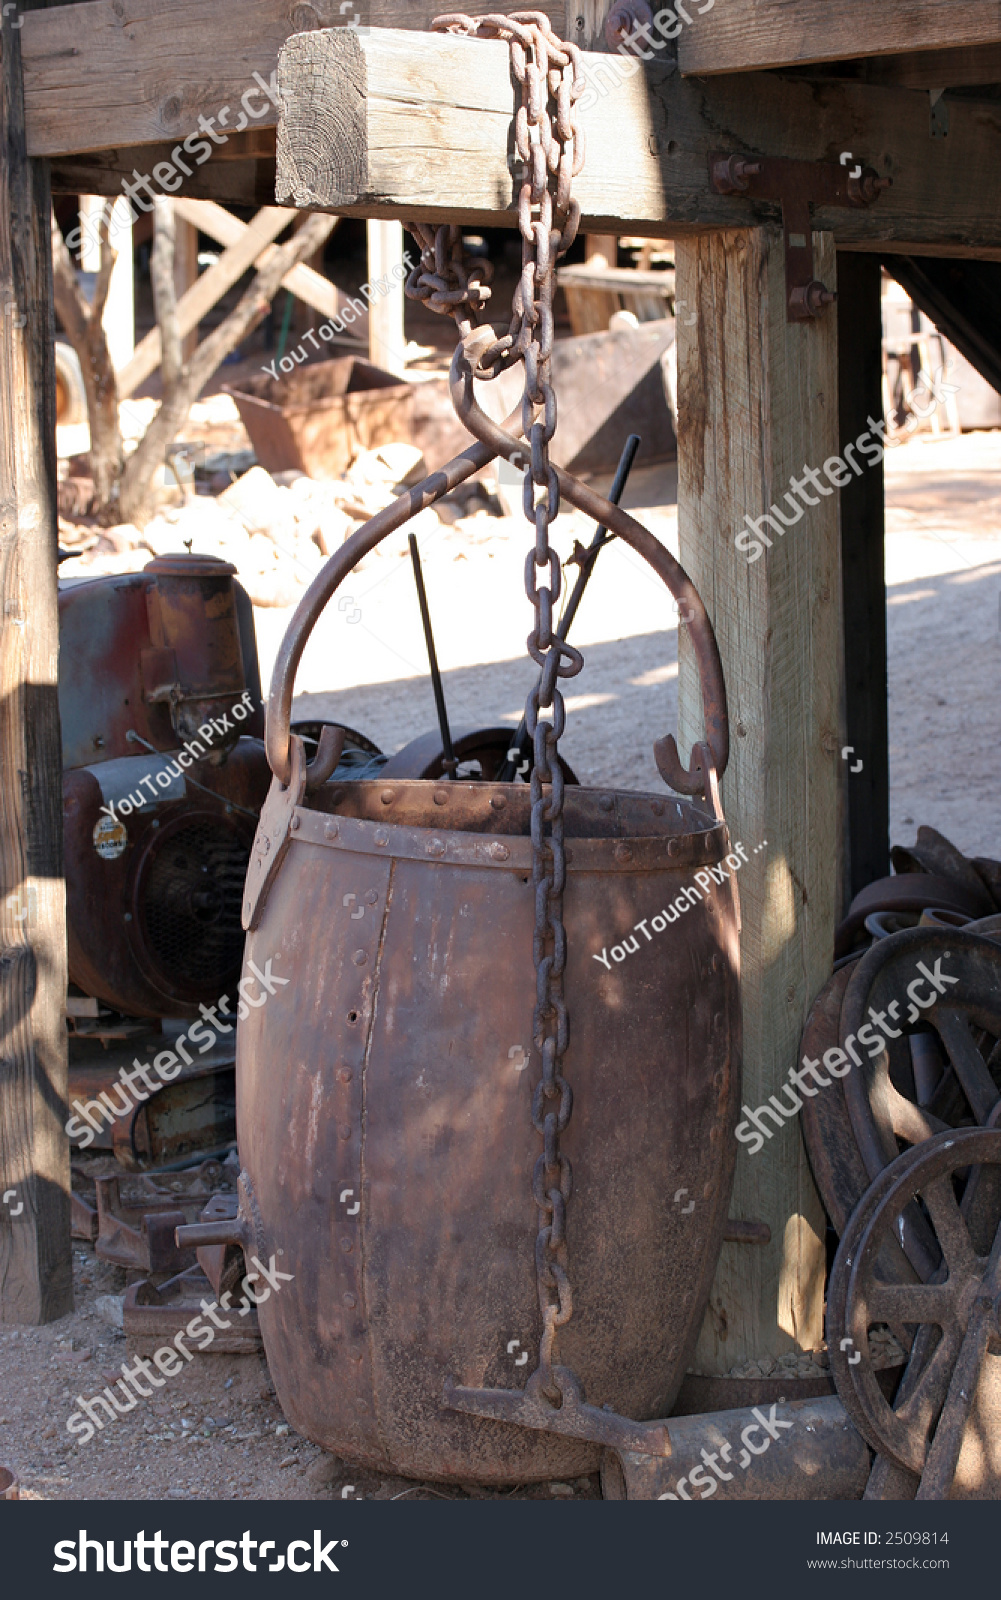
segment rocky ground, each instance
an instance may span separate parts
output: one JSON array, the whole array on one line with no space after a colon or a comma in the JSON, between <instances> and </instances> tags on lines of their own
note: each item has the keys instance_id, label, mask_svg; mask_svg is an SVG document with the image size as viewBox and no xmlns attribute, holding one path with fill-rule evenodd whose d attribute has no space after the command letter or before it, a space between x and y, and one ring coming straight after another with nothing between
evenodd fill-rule
<instances>
[{"instance_id":1,"label":"rocky ground","mask_svg":"<svg viewBox=\"0 0 1001 1600\"><path fill-rule=\"evenodd\" d=\"M434 1486L354 1468L296 1434L282 1416L263 1356L202 1353L160 1389L85 1442L66 1432L66 1420L79 1410L78 1396L87 1401L117 1380L129 1355L124 1334L111 1323L113 1304L124 1292L125 1272L96 1258L90 1246L74 1240L74 1313L42 1328L0 1328L0 1463L16 1471L23 1497L51 1499L288 1499L505 1498L514 1492L525 1498L599 1498L598 1477L537 1485L493 1494L473 1486Z\"/></svg>"}]
</instances>

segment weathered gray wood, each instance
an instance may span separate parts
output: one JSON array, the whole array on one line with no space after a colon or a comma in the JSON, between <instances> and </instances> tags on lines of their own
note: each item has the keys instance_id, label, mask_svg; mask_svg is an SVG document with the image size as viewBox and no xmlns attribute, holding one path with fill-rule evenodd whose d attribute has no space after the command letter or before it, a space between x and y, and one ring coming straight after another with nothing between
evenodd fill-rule
<instances>
[{"instance_id":1,"label":"weathered gray wood","mask_svg":"<svg viewBox=\"0 0 1001 1600\"><path fill-rule=\"evenodd\" d=\"M723 0L710 8L691 6L692 24L682 27L678 39L678 58L681 71L701 76L859 57L1001 43L1001 9L996 0L948 0L948 4L929 4L927 0L791 0Z\"/></svg>"},{"instance_id":2,"label":"weathered gray wood","mask_svg":"<svg viewBox=\"0 0 1001 1600\"><path fill-rule=\"evenodd\" d=\"M263 129L277 120L274 105L255 89L255 70L270 82L281 44L291 35L316 27L342 27L359 15L367 25L423 31L443 8L436 0L369 0L341 10L341 0L309 0L309 4L279 0L227 0L223 9L213 0L185 0L181 3L147 0L87 0L78 4L31 12L23 17L22 41L29 154L40 156L166 141L174 143L197 131L199 115L210 119L229 107L222 133L239 127L243 92L254 89L253 108L266 103L264 114L249 121L250 129ZM558 31L563 27L564 4L543 0L534 7L550 14ZM462 7L474 15L492 9L482 0ZM213 165L229 146L218 145L206 165Z\"/></svg>"},{"instance_id":3,"label":"weathered gray wood","mask_svg":"<svg viewBox=\"0 0 1001 1600\"><path fill-rule=\"evenodd\" d=\"M258 213L249 225L239 224L244 231L238 241L225 250L219 260L198 277L178 299L177 310L180 332L183 338L196 334L199 322L217 302L243 275L266 248L288 224L291 217L287 208L269 207ZM130 362L118 375L119 399L128 398L157 367L161 359L160 328L154 327L138 345ZM198 222L189 220L186 225L197 235ZM194 353L197 344L185 350L186 360Z\"/></svg>"},{"instance_id":4,"label":"weathered gray wood","mask_svg":"<svg viewBox=\"0 0 1001 1600\"><path fill-rule=\"evenodd\" d=\"M823 83L768 74L745 75L696 83L654 63L627 76L622 56L587 54L583 62L590 86L578 109L588 148L585 167L574 183L585 231L672 236L713 227L734 227L776 217L774 205L714 194L709 185L709 155L720 147L815 160L836 160L849 139L854 156L893 176L893 187L871 208L819 208L814 226L834 234L839 246L876 249L883 240L908 240L911 252L1001 254L1001 213L983 204L983 175L1001 163L1001 119L968 100L952 104L949 139L930 140L926 96L848 81ZM515 226L515 178L510 150L514 92L504 43L379 29L367 34L328 29L291 38L279 57L278 78L285 108L278 130L277 200L352 214Z\"/></svg>"},{"instance_id":5,"label":"weathered gray wood","mask_svg":"<svg viewBox=\"0 0 1001 1600\"><path fill-rule=\"evenodd\" d=\"M681 558L707 605L718 639L729 701L732 757L721 788L728 825L750 857L738 875L742 928L743 1102L754 1110L782 1091L789 1069L798 1065L800 1034L809 1006L831 970L835 921L840 610L837 493L821 497L751 565L733 543L746 515L757 518L777 500L785 509L789 479L837 454L837 323L834 314L813 326L786 323L782 236L775 228L733 231L676 241L677 295L695 314L678 319L678 509ZM767 1221L772 1231L768 1247L724 1244L694 1368L721 1376L748 1359L816 1348L822 1334L825 1223L794 1114L756 1154L741 1143L730 1215ZM700 735L701 701L692 651L682 628L679 646L679 715L684 745ZM835 282L834 241L825 233L815 240L816 274L827 284Z\"/></svg>"},{"instance_id":6,"label":"weathered gray wood","mask_svg":"<svg viewBox=\"0 0 1001 1600\"><path fill-rule=\"evenodd\" d=\"M1001 42L999 44L920 52L908 52L898 55L870 58L857 64L859 73L867 82L926 90L951 87L994 85L1001 84Z\"/></svg>"},{"instance_id":7,"label":"weathered gray wood","mask_svg":"<svg viewBox=\"0 0 1001 1600\"><path fill-rule=\"evenodd\" d=\"M51 184L53 194L86 192L114 198L122 194L122 179L131 180L134 169L147 173L158 159L169 159L170 147L136 147L55 159L51 164ZM195 171L184 187L185 197L211 201L230 207L242 206L258 209L273 202L275 189L275 159L271 156L212 162Z\"/></svg>"},{"instance_id":8,"label":"weathered gray wood","mask_svg":"<svg viewBox=\"0 0 1001 1600\"><path fill-rule=\"evenodd\" d=\"M72 1311L68 1140L65 1133L68 1068L64 1013L67 980L61 788L61 737L57 694L58 628L56 589L55 402L49 187L46 165L26 159L19 31L0 27L0 1322L41 1323Z\"/></svg>"}]
</instances>

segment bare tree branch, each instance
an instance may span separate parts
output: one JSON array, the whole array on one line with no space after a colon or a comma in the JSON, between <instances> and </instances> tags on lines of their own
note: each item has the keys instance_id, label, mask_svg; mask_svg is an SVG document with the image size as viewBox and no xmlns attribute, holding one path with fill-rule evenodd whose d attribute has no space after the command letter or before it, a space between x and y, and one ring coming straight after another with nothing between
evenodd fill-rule
<instances>
[{"instance_id":1,"label":"bare tree branch","mask_svg":"<svg viewBox=\"0 0 1001 1600\"><path fill-rule=\"evenodd\" d=\"M176 386L182 377L182 343L179 327L174 279L174 263L176 236L175 215L172 201L168 196L156 195L154 202L155 235L151 259L151 281L155 311L161 339L161 373L164 403L169 404Z\"/></svg>"},{"instance_id":2,"label":"bare tree branch","mask_svg":"<svg viewBox=\"0 0 1001 1600\"><path fill-rule=\"evenodd\" d=\"M267 266L261 269L228 317L204 339L168 394L166 385L162 403L134 454L128 460L121 480L120 511L122 518L142 526L151 514L151 482L156 469L164 460L165 452L184 423L194 401L225 358L261 322L285 275L300 261L318 251L337 223L337 217L317 212L285 244L277 247Z\"/></svg>"},{"instance_id":3,"label":"bare tree branch","mask_svg":"<svg viewBox=\"0 0 1001 1600\"><path fill-rule=\"evenodd\" d=\"M115 204L114 200L105 200L98 223L99 245L100 249L98 270L91 307L91 314L102 322L107 300L113 271L118 258L118 252L110 243L110 223Z\"/></svg>"},{"instance_id":4,"label":"bare tree branch","mask_svg":"<svg viewBox=\"0 0 1001 1600\"><path fill-rule=\"evenodd\" d=\"M108 224L109 214L106 207L100 224L101 258L93 306L88 305L53 210L51 221L53 260L54 305L66 336L79 359L86 396L91 445L90 458L97 510L105 522L115 520L118 486L124 463L124 451L119 422L116 380L102 321L115 254L110 247Z\"/></svg>"}]
</instances>

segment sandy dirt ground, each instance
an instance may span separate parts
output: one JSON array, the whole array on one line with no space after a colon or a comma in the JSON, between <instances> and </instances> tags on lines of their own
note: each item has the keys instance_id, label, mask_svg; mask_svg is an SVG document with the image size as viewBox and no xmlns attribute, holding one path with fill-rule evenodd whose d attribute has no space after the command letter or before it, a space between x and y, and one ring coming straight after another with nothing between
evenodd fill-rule
<instances>
[{"instance_id":1,"label":"sandy dirt ground","mask_svg":"<svg viewBox=\"0 0 1001 1600\"><path fill-rule=\"evenodd\" d=\"M73 1241L75 1313L43 1328L0 1329L0 1463L16 1471L23 1497L51 1499L261 1499L328 1500L332 1498L506 1498L511 1489L494 1494L474 1486L426 1485L353 1467L296 1434L282 1416L263 1355L196 1354L191 1364L87 1441L66 1432L66 1421L86 1402L120 1379L122 1364L131 1362L124 1335L101 1316L95 1302L124 1293L125 1272L96 1258L90 1246ZM522 1486L520 1498L600 1498L597 1476L562 1483Z\"/></svg>"},{"instance_id":2,"label":"sandy dirt ground","mask_svg":"<svg viewBox=\"0 0 1001 1600\"><path fill-rule=\"evenodd\" d=\"M75 1443L65 1430L67 1416L119 1374L126 1342L94 1309L98 1296L123 1293L124 1275L74 1244L76 1312L41 1329L0 1329L0 1463L15 1468L27 1495L49 1498L205 1498L460 1497L476 1489L422 1486L353 1469L286 1429L262 1358L206 1354L88 1443ZM919 435L887 458L887 546L892 837L910 843L920 822L938 827L965 852L1001 856L1001 789L996 778L1001 601L1001 433L983 433L938 443ZM584 782L631 787L659 787L651 751L653 740L676 725L677 619L663 589L634 554L614 543L604 554L572 635L585 650L586 670L567 687L565 754ZM390 752L434 724L434 711L405 537L365 561L316 629L299 672L296 715L333 717L361 729ZM444 526L423 531L420 542L452 725L517 724L534 673L523 649L531 615L521 580L527 539L523 522L483 515L465 538ZM676 552L677 532L673 468L653 467L636 471L625 501ZM265 685L290 612L262 609L256 619ZM513 1492L548 1498L595 1497L595 1478ZM564 556L593 530L577 516L562 519L556 540Z\"/></svg>"}]
</instances>

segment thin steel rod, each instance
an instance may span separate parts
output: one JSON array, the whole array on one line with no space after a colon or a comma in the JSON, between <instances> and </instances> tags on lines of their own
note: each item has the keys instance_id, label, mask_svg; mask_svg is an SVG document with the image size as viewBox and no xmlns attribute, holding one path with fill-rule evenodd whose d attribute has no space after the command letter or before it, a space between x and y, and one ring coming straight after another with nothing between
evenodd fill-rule
<instances>
[{"instance_id":1,"label":"thin steel rod","mask_svg":"<svg viewBox=\"0 0 1001 1600\"><path fill-rule=\"evenodd\" d=\"M409 532L408 539L429 661L430 671L444 755L443 768L451 779L455 778L457 764L452 745L440 670L438 664L421 563L415 533Z\"/></svg>"}]
</instances>

